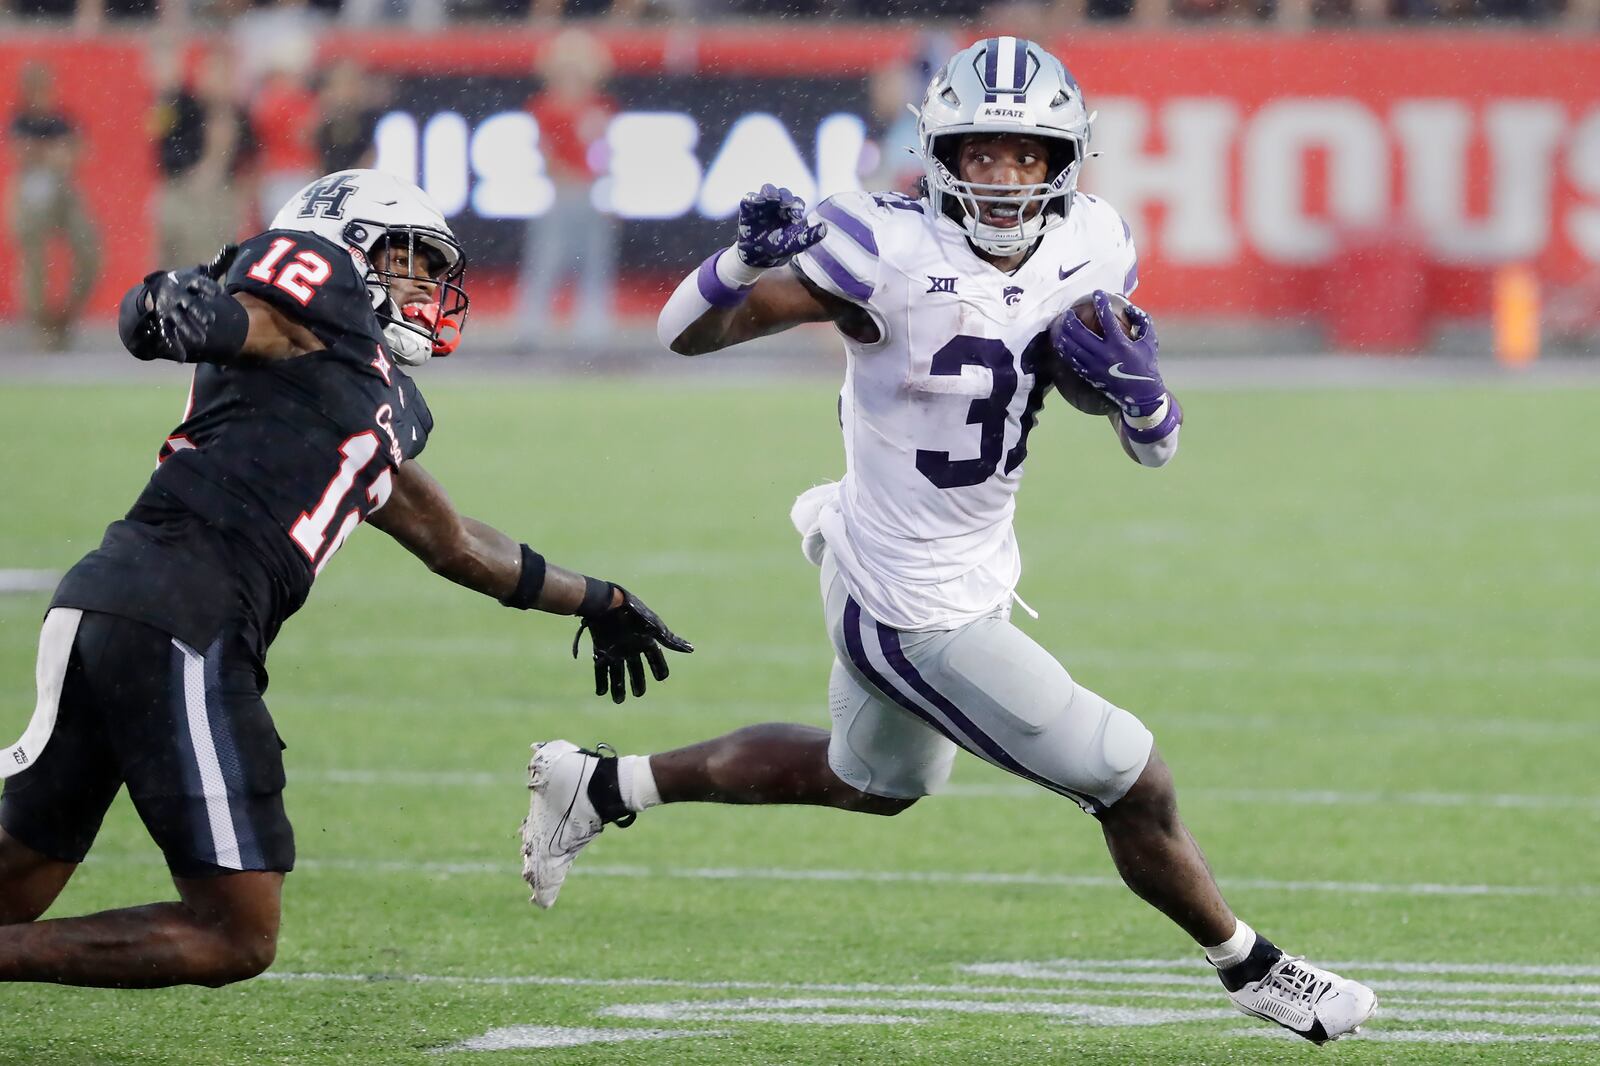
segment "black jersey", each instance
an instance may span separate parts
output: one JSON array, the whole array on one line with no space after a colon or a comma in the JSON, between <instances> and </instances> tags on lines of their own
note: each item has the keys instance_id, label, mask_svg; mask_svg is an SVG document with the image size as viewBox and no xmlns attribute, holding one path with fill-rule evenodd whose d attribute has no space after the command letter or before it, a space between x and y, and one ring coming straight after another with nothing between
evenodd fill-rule
<instances>
[{"instance_id":1,"label":"black jersey","mask_svg":"<svg viewBox=\"0 0 1600 1066\"><path fill-rule=\"evenodd\" d=\"M225 282L227 290L260 297L312 331L326 348L298 358L270 362L196 366L185 416L163 445L156 470L127 518L109 527L103 544L65 576L53 603L130 617L171 633L196 648L205 648L223 623L237 617L261 658L284 620L303 604L313 580L355 528L387 500L398 465L422 452L432 427L432 416L413 381L394 364L385 347L363 274L346 250L310 233L274 230L246 241Z\"/></svg>"}]
</instances>

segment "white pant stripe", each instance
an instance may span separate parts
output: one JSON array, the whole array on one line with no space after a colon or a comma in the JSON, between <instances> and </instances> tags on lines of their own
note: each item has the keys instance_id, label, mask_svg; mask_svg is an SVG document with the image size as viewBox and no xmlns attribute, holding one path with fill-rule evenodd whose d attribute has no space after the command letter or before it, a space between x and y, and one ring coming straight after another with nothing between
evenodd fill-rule
<instances>
[{"instance_id":1,"label":"white pant stripe","mask_svg":"<svg viewBox=\"0 0 1600 1066\"><path fill-rule=\"evenodd\" d=\"M204 657L175 638L172 644L183 654L183 673L187 724L200 775L215 854L215 864L226 869L242 870L242 864L224 777L217 757L207 712Z\"/></svg>"}]
</instances>

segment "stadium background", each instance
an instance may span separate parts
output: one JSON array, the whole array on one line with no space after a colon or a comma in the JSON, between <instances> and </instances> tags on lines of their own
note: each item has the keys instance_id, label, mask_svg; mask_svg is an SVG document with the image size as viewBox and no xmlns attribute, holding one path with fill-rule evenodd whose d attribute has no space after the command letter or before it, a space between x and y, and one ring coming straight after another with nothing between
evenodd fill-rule
<instances>
[{"instance_id":1,"label":"stadium background","mask_svg":"<svg viewBox=\"0 0 1600 1066\"><path fill-rule=\"evenodd\" d=\"M1526 279L1543 305L1544 333L1559 348L1581 347L1600 314L1600 41L1543 28L1327 30L1306 35L1199 23L1180 32L1115 30L1104 23L1044 36L1068 61L1100 117L1083 187L1104 193L1127 215L1141 251L1142 300L1167 319L1226 321L1247 343L1293 322L1297 348L1486 351L1498 297L1508 279ZM870 105L872 74L918 61L976 32L956 24L933 33L904 24L861 24L846 31L803 22L595 28L615 67L607 89L619 112L596 147L596 201L620 217L618 300L625 318L644 322L677 277L723 239L740 191L770 179L816 197L858 185L888 120ZM478 25L412 37L320 27L291 65L309 86L334 59L354 60L382 88L376 163L419 180L439 200L471 249L478 323L492 322L512 305L526 220L550 209L538 128L524 106L541 85L536 62L561 32ZM61 107L83 130L77 177L105 256L87 314L104 322L128 279L139 275L155 256L159 173L149 117L158 104L150 52L173 41L134 34L66 35L18 28L0 41L0 113L13 113L22 66L41 63L61 70ZM207 49L248 47L215 35L176 42L190 73ZM0 316L20 317L18 284L0 289ZM236 222L241 233L259 225L262 209L243 210ZM495 346L514 350L528 341L490 331Z\"/></svg>"},{"instance_id":2,"label":"stadium background","mask_svg":"<svg viewBox=\"0 0 1600 1066\"><path fill-rule=\"evenodd\" d=\"M610 152L622 202L672 216L623 222L618 315L599 342L513 318L521 220L545 195L523 106L543 85L533 68L567 25L452 20L440 31L314 23L310 47L292 56L303 123L319 122L320 80L346 56L381 90L386 147L447 201L472 249L475 314L460 354L418 374L439 424L423 461L462 506L572 566L629 583L699 648L642 702L594 700L564 620L513 614L429 576L387 537L356 534L274 647L268 700L284 740L298 850L275 970L243 986L140 994L0 987L0 1062L32 1066L473 1063L895 1064L1328 1062L1231 1012L1185 938L1121 888L1092 822L973 759L960 759L950 790L891 820L796 809L666 808L596 842L550 913L528 907L515 852L527 743L552 736L657 751L761 720L824 722L829 653L818 626L815 578L785 520L794 494L838 472L837 344L825 329L688 362L659 351L651 318L666 284L727 236L728 196L784 167L803 186L851 180L840 159L884 125L869 99L876 71L1028 19L1073 68L1100 117L1087 183L1129 214L1142 250L1140 297L1162 324L1164 370L1187 410L1183 451L1168 470L1133 468L1100 423L1049 403L1034 436L1018 516L1030 632L1088 685L1140 713L1175 770L1186 815L1236 909L1278 942L1373 983L1385 1010L1366 1036L1333 1050L1343 1064L1591 1064L1600 1033L1596 659L1595 328L1600 231L1600 14L1581 2L1337 5L1138 4L1067 24L1070 4L1018 5L979 20L840 20L866 3L807 3L808 17L581 23L609 49L620 113L655 138ZM46 63L83 148L71 178L87 202L103 265L68 350L43 352L18 292L40 261L6 229L0 376L0 733L18 736L31 706L34 641L52 583L132 500L185 399L188 371L118 353L108 314L123 287L153 267L171 185L156 151L166 52L188 73L224 46L239 107L265 118L261 24L196 2L192 22L11 19L0 27L0 194L13 207L19 146L10 121L24 69ZM124 798L53 914L71 914L170 897L165 871ZM1522 353L1531 323L1542 325L1544 356L1514 369L1494 356ZM55 245L43 261L59 292L70 249Z\"/></svg>"}]
</instances>

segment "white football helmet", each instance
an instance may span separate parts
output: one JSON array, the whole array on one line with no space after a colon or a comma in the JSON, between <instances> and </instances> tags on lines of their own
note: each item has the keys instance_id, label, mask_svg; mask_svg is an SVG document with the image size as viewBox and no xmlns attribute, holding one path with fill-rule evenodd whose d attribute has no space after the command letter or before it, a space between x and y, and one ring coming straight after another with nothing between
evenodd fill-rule
<instances>
[{"instance_id":1,"label":"white football helmet","mask_svg":"<svg viewBox=\"0 0 1600 1066\"><path fill-rule=\"evenodd\" d=\"M1005 36L984 39L957 53L931 80L918 116L921 153L931 205L936 213L947 214L963 227L974 245L995 256L1011 256L1028 249L1042 234L1064 222L1071 207L1080 169L1087 153L1093 116L1087 112L1079 86L1061 62L1037 44L1020 38ZM957 153L961 136L970 133L1009 133L1039 138L1051 146L1046 182L1018 187L971 183L960 179ZM981 205L1018 205L1019 225L995 226L982 222Z\"/></svg>"},{"instance_id":2,"label":"white football helmet","mask_svg":"<svg viewBox=\"0 0 1600 1066\"><path fill-rule=\"evenodd\" d=\"M458 345L469 302L462 283L467 258L443 216L427 194L409 181L373 169L354 169L329 174L312 181L291 198L272 220L270 229L309 231L348 249L358 269L362 271L392 355L399 362L415 367L435 355L447 355ZM434 301L398 306L388 290L389 281L406 277L426 279L436 285ZM374 268L372 257L380 244L410 251L408 275Z\"/></svg>"}]
</instances>

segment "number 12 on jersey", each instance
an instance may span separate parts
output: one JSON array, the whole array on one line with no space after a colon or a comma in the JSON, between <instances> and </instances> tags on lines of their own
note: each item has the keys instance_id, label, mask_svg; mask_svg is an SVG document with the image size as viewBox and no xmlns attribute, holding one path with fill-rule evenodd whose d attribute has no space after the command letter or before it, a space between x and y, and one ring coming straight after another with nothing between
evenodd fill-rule
<instances>
[{"instance_id":1,"label":"number 12 on jersey","mask_svg":"<svg viewBox=\"0 0 1600 1066\"><path fill-rule=\"evenodd\" d=\"M303 306L309 305L317 289L331 277L332 267L326 258L314 251L306 250L298 252L293 259L279 270L279 265L296 245L291 238L276 238L265 254L248 269L247 276L253 280L274 286L290 295Z\"/></svg>"},{"instance_id":2,"label":"number 12 on jersey","mask_svg":"<svg viewBox=\"0 0 1600 1066\"><path fill-rule=\"evenodd\" d=\"M314 509L300 515L291 528L290 536L313 564L314 573L318 574L366 516L382 507L389 500L393 487L392 470L386 467L372 480L364 492L370 506L364 510L358 504L346 512L338 528L330 539L328 531L346 499L352 493L358 474L379 455L380 442L375 432L369 430L352 436L341 447L342 463Z\"/></svg>"}]
</instances>

